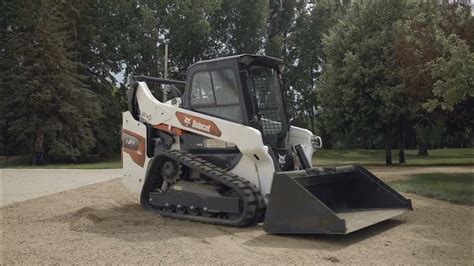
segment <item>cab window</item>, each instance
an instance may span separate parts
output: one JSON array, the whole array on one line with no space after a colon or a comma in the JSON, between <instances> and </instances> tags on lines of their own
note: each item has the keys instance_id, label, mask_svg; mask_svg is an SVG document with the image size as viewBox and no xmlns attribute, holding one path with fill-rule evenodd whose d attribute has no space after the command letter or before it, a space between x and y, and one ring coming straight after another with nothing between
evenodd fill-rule
<instances>
[{"instance_id":1,"label":"cab window","mask_svg":"<svg viewBox=\"0 0 474 266\"><path fill-rule=\"evenodd\" d=\"M216 70L199 72L193 76L191 92L191 108L196 111L218 117L237 122L242 122L242 118L240 104L237 82L233 72L231 69L220 69Z\"/></svg>"},{"instance_id":2,"label":"cab window","mask_svg":"<svg viewBox=\"0 0 474 266\"><path fill-rule=\"evenodd\" d=\"M215 104L214 92L213 91L209 72L202 72L195 74L192 83L191 100L191 105L198 105Z\"/></svg>"},{"instance_id":3,"label":"cab window","mask_svg":"<svg viewBox=\"0 0 474 266\"><path fill-rule=\"evenodd\" d=\"M237 91L237 88L233 74L233 71L229 69L225 70L219 71L213 71L211 72L214 88L216 99L217 105L234 104L239 104L239 99Z\"/></svg>"}]
</instances>

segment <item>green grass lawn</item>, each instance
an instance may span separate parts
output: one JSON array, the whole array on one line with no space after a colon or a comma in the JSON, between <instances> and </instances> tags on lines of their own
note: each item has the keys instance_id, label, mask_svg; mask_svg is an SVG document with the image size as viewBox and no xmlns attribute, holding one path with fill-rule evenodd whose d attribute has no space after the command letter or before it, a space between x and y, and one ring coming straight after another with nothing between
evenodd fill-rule
<instances>
[{"instance_id":1,"label":"green grass lawn","mask_svg":"<svg viewBox=\"0 0 474 266\"><path fill-rule=\"evenodd\" d=\"M428 197L460 204L474 205L474 173L424 173L422 174L416 174L407 179L393 181L389 183L394 189L398 191L417 194Z\"/></svg>"},{"instance_id":2,"label":"green grass lawn","mask_svg":"<svg viewBox=\"0 0 474 266\"><path fill-rule=\"evenodd\" d=\"M313 164L318 165L341 165L350 164L373 165L385 165L385 150L364 150L360 149L348 150L328 150L322 149L316 151L313 157ZM405 150L406 160L406 165L411 166L449 165L463 165L474 164L474 148L467 148L463 149L441 149L429 150L429 156L425 157L417 156L417 150ZM394 164L398 164L398 150L392 150L392 160Z\"/></svg>"}]
</instances>

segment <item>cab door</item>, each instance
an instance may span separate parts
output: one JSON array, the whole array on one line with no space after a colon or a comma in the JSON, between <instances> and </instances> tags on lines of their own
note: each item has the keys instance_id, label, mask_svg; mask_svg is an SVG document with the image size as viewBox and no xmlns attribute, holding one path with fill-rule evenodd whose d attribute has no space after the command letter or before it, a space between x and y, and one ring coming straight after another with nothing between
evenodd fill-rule
<instances>
[{"instance_id":1,"label":"cab door","mask_svg":"<svg viewBox=\"0 0 474 266\"><path fill-rule=\"evenodd\" d=\"M241 124L245 124L246 117L242 100L241 90L238 77L232 67L221 66L219 67L209 68L202 66L201 69L197 68L192 71L190 78L187 83L187 94L185 94L184 104L185 108L200 113L227 120ZM215 139L205 137L201 135L187 132L183 136L183 140L181 145L183 149L200 156L226 169L231 169L240 161L241 154L237 147L232 143L223 142Z\"/></svg>"}]
</instances>

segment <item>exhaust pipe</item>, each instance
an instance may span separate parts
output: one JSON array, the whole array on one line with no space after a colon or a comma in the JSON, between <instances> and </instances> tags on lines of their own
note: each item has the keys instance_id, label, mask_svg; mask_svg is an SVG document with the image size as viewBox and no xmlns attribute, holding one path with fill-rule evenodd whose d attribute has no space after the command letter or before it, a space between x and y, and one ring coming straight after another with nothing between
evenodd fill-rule
<instances>
[{"instance_id":1,"label":"exhaust pipe","mask_svg":"<svg viewBox=\"0 0 474 266\"><path fill-rule=\"evenodd\" d=\"M312 168L299 171L279 172L275 173L264 222L264 230L269 233L280 234L347 234L402 214L412 209L411 201L402 196L364 168L360 166L343 166L330 168Z\"/></svg>"}]
</instances>

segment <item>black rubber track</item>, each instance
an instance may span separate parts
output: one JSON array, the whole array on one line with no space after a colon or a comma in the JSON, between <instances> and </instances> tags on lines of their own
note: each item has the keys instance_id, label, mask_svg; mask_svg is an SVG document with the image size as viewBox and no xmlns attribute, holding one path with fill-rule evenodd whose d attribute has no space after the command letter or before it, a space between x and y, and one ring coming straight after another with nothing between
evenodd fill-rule
<instances>
[{"instance_id":1,"label":"black rubber track","mask_svg":"<svg viewBox=\"0 0 474 266\"><path fill-rule=\"evenodd\" d=\"M188 168L196 171L212 180L221 184L228 188L236 191L240 198L242 203L242 210L239 217L235 219L230 219L223 217L208 217L185 214L181 214L164 210L157 206L152 205L149 200L149 193L153 191L156 180L155 176L150 180L146 180L141 197L141 204L144 209L153 210L157 212L162 216L196 221L202 222L229 226L242 227L261 222L263 220L265 212L265 204L262 196L257 188L247 180L234 174L228 172L224 169L217 166L201 158L186 152L175 150L161 152L155 156L155 160L171 159L179 163Z\"/></svg>"}]
</instances>

